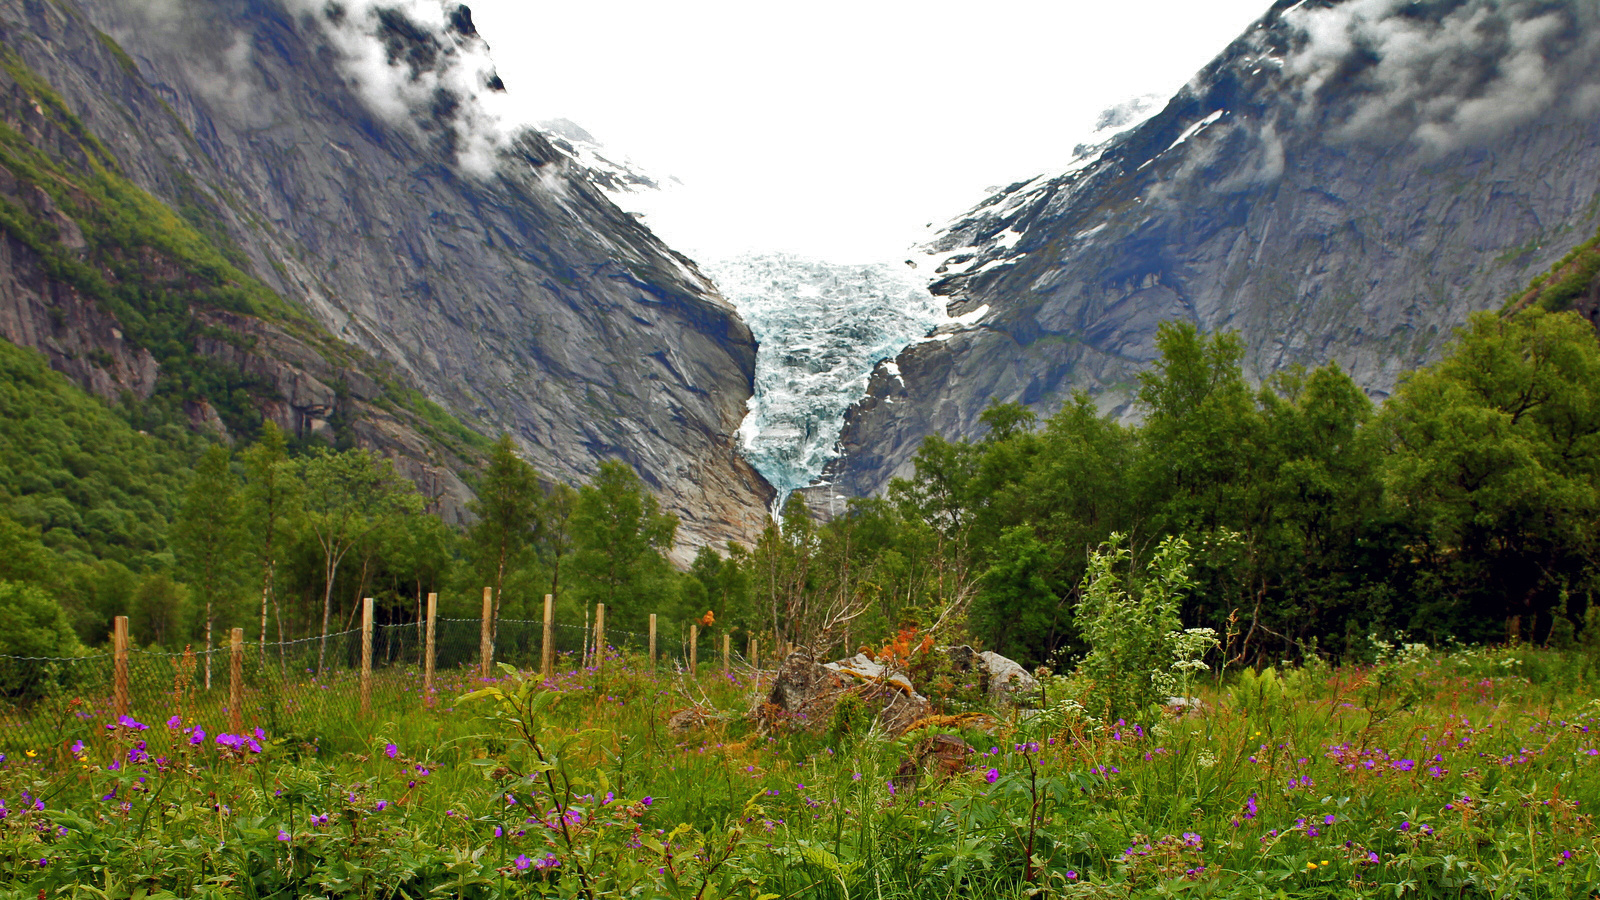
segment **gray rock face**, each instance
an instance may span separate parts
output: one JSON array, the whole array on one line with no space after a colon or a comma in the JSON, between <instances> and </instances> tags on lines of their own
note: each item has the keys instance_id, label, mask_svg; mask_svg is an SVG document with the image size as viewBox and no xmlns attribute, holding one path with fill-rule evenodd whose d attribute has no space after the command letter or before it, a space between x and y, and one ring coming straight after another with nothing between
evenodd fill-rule
<instances>
[{"instance_id":1,"label":"gray rock face","mask_svg":"<svg viewBox=\"0 0 1600 900\"><path fill-rule=\"evenodd\" d=\"M697 269L603 197L566 158L535 132L496 144L471 91L501 88L491 72L470 86L462 58L486 58L486 48L459 10L441 26L410 22L393 10L372 11L368 28L354 19L364 8L281 0L82 0L75 4L0 0L0 38L54 87L140 186L175 205L196 203L214 211L258 278L307 309L336 336L381 359L432 399L492 432L512 432L536 467L559 479L579 481L607 457L629 461L681 521L680 550L709 541L754 538L772 490L737 454L733 437L751 390L756 345L747 328ZM374 47L388 60L377 76L357 69L351 55ZM318 385L305 382L287 391L315 395ZM376 93L376 81L394 88L387 100Z\"/></svg>"},{"instance_id":2,"label":"gray rock face","mask_svg":"<svg viewBox=\"0 0 1600 900\"><path fill-rule=\"evenodd\" d=\"M1089 390L1103 409L1129 416L1136 374L1154 359L1156 327L1167 319L1195 322L1204 331L1237 330L1245 340L1249 373L1259 378L1289 366L1338 362L1376 399L1388 395L1403 372L1437 358L1454 329L1473 311L1494 307L1595 230L1600 202L1600 74L1592 65L1600 40L1600 15L1592 5L1455 0L1400 6L1386 19L1357 3L1282 0L1152 118L1078 160L1070 172L1007 187L958 220L934 245L941 293L956 316L989 307L973 327L910 348L898 357L899 379L879 369L864 400L851 410L841 439L844 455L824 475L842 494L869 495L910 470L910 459L926 434L971 438L982 429L977 417L991 401L1019 401L1047 416L1076 389Z\"/></svg>"}]
</instances>

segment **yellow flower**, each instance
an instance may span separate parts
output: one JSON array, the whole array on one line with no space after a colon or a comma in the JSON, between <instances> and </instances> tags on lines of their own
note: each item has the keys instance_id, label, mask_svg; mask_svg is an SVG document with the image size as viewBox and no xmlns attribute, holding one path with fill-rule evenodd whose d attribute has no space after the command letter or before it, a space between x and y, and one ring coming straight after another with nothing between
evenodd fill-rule
<instances>
[{"instance_id":1,"label":"yellow flower","mask_svg":"<svg viewBox=\"0 0 1600 900\"><path fill-rule=\"evenodd\" d=\"M1308 870L1313 870L1317 868L1317 864L1313 862L1308 861L1306 865Z\"/></svg>"},{"instance_id":2,"label":"yellow flower","mask_svg":"<svg viewBox=\"0 0 1600 900\"><path fill-rule=\"evenodd\" d=\"M1327 860L1321 860L1321 865L1325 866L1329 865L1329 861Z\"/></svg>"},{"instance_id":3,"label":"yellow flower","mask_svg":"<svg viewBox=\"0 0 1600 900\"><path fill-rule=\"evenodd\" d=\"M30 758L36 757L37 755L36 751L30 749L25 752L25 755Z\"/></svg>"}]
</instances>

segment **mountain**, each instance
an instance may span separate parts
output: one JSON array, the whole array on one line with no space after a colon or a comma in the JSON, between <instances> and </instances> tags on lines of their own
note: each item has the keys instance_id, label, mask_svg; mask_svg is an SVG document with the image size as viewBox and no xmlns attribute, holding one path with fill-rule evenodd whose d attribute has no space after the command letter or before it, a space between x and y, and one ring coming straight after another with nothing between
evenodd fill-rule
<instances>
[{"instance_id":1,"label":"mountain","mask_svg":"<svg viewBox=\"0 0 1600 900\"><path fill-rule=\"evenodd\" d=\"M410 464L412 475L445 478L459 501L467 495L429 429L468 441L507 430L544 474L574 482L609 457L628 461L681 520L681 546L754 536L773 491L737 453L735 435L750 395L756 346L749 330L696 267L607 200L584 168L534 130L507 130L497 117L496 100L505 91L466 7L418 0L390 3L295 0L0 0L1 89L10 157L42 160L37 170L0 178L7 209L25 213L37 246L30 249L10 227L0 297L0 334L45 351L54 366L103 394L156 395L175 358L225 372L250 398L232 406L272 417L302 436L338 425ZM119 245L116 228L79 225L90 207L114 224L122 206L73 201L69 185L107 178L140 197L152 223L167 216L193 260L157 241ZM165 302L172 334L145 334L125 320L146 310L97 298L63 275L60 260L94 267L113 257L145 260L111 279L116 293ZM227 404L193 384L184 399L199 424ZM253 302L223 302L243 290Z\"/></svg>"},{"instance_id":2,"label":"mountain","mask_svg":"<svg viewBox=\"0 0 1600 900\"><path fill-rule=\"evenodd\" d=\"M1594 231L1600 202L1600 76L1591 64L1600 48L1600 15L1591 4L1524 0L1281 0L1152 117L1099 147L1083 148L1069 171L1010 185L950 224L919 260L952 313L974 323L913 345L872 375L867 397L849 412L837 459L810 498L824 506L824 491L866 496L907 471L918 444L930 433L969 438L981 431L978 415L992 401L1019 401L1048 414L1075 390L1088 390L1101 408L1128 416L1137 373L1153 359L1157 324L1174 319L1195 322L1203 331L1236 330L1246 343L1248 372L1259 379L1290 366L1338 362L1375 398L1387 396L1404 372L1432 360L1471 311L1494 307Z\"/></svg>"}]
</instances>

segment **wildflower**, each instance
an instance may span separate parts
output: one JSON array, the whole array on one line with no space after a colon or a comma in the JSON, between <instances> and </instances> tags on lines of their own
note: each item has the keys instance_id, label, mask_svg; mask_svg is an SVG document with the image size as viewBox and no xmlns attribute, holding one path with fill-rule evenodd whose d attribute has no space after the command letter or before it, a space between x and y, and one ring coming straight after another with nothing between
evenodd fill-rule
<instances>
[{"instance_id":1,"label":"wildflower","mask_svg":"<svg viewBox=\"0 0 1600 900\"><path fill-rule=\"evenodd\" d=\"M1324 825L1330 825L1334 824L1336 820L1336 816L1333 814L1329 814L1324 817Z\"/></svg>"},{"instance_id":2,"label":"wildflower","mask_svg":"<svg viewBox=\"0 0 1600 900\"><path fill-rule=\"evenodd\" d=\"M1078 873L1074 870L1069 870L1064 874L1068 881L1076 881L1079 877Z\"/></svg>"},{"instance_id":3,"label":"wildflower","mask_svg":"<svg viewBox=\"0 0 1600 900\"><path fill-rule=\"evenodd\" d=\"M70 753L75 756L82 754L84 750L84 746L82 741L78 740L70 747Z\"/></svg>"},{"instance_id":4,"label":"wildflower","mask_svg":"<svg viewBox=\"0 0 1600 900\"><path fill-rule=\"evenodd\" d=\"M387 743L384 750L386 756L392 760L398 756L399 749L395 743Z\"/></svg>"},{"instance_id":5,"label":"wildflower","mask_svg":"<svg viewBox=\"0 0 1600 900\"><path fill-rule=\"evenodd\" d=\"M267 736L263 729L259 726L253 729L253 736L259 741L266 741Z\"/></svg>"},{"instance_id":6,"label":"wildflower","mask_svg":"<svg viewBox=\"0 0 1600 900\"><path fill-rule=\"evenodd\" d=\"M1411 823L1408 821L1403 821L1399 827L1400 832L1409 832L1411 829Z\"/></svg>"},{"instance_id":7,"label":"wildflower","mask_svg":"<svg viewBox=\"0 0 1600 900\"><path fill-rule=\"evenodd\" d=\"M993 784L998 780L999 772L997 768L990 768L985 775L986 783Z\"/></svg>"},{"instance_id":8,"label":"wildflower","mask_svg":"<svg viewBox=\"0 0 1600 900\"><path fill-rule=\"evenodd\" d=\"M286 842L290 841L290 836L280 828L279 832L277 836L277 840L281 842Z\"/></svg>"},{"instance_id":9,"label":"wildflower","mask_svg":"<svg viewBox=\"0 0 1600 900\"><path fill-rule=\"evenodd\" d=\"M861 773L857 772L852 772L852 781L858 781L862 778Z\"/></svg>"},{"instance_id":10,"label":"wildflower","mask_svg":"<svg viewBox=\"0 0 1600 900\"><path fill-rule=\"evenodd\" d=\"M517 870L522 871L528 869L532 863L530 859L525 855L519 855L514 862L514 865Z\"/></svg>"},{"instance_id":11,"label":"wildflower","mask_svg":"<svg viewBox=\"0 0 1600 900\"><path fill-rule=\"evenodd\" d=\"M896 789L894 784L892 780L886 782L890 796L896 796Z\"/></svg>"},{"instance_id":12,"label":"wildflower","mask_svg":"<svg viewBox=\"0 0 1600 900\"><path fill-rule=\"evenodd\" d=\"M375 805L375 812L381 812L385 810L389 804L387 800L379 800Z\"/></svg>"},{"instance_id":13,"label":"wildflower","mask_svg":"<svg viewBox=\"0 0 1600 900\"><path fill-rule=\"evenodd\" d=\"M1192 832L1185 832L1182 836L1182 841L1185 846L1193 848L1200 848L1203 844L1203 840L1199 835Z\"/></svg>"},{"instance_id":14,"label":"wildflower","mask_svg":"<svg viewBox=\"0 0 1600 900\"><path fill-rule=\"evenodd\" d=\"M503 836L503 831L500 826L496 826L493 831L496 838L499 838Z\"/></svg>"},{"instance_id":15,"label":"wildflower","mask_svg":"<svg viewBox=\"0 0 1600 900\"><path fill-rule=\"evenodd\" d=\"M176 730L181 727L182 723L181 716L175 715L167 720L166 727L170 730Z\"/></svg>"},{"instance_id":16,"label":"wildflower","mask_svg":"<svg viewBox=\"0 0 1600 900\"><path fill-rule=\"evenodd\" d=\"M641 802L644 806L648 807L653 804L653 797L649 796L645 796Z\"/></svg>"},{"instance_id":17,"label":"wildflower","mask_svg":"<svg viewBox=\"0 0 1600 900\"><path fill-rule=\"evenodd\" d=\"M547 854L546 856L534 862L534 867L540 869L551 869L559 867L560 864L553 854Z\"/></svg>"},{"instance_id":18,"label":"wildflower","mask_svg":"<svg viewBox=\"0 0 1600 900\"><path fill-rule=\"evenodd\" d=\"M125 714L119 717L117 724L124 728L137 731L143 731L148 729L148 726L135 720L131 717Z\"/></svg>"}]
</instances>

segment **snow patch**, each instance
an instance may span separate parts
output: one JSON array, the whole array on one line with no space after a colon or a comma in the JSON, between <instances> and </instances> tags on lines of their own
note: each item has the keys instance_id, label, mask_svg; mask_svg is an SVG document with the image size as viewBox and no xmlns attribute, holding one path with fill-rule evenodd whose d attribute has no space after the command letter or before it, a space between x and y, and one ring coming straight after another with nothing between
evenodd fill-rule
<instances>
[{"instance_id":1,"label":"snow patch","mask_svg":"<svg viewBox=\"0 0 1600 900\"><path fill-rule=\"evenodd\" d=\"M1163 153L1168 152L1184 143L1208 126L1216 122L1224 115L1225 111L1221 110L1216 110L1184 131Z\"/></svg>"}]
</instances>

